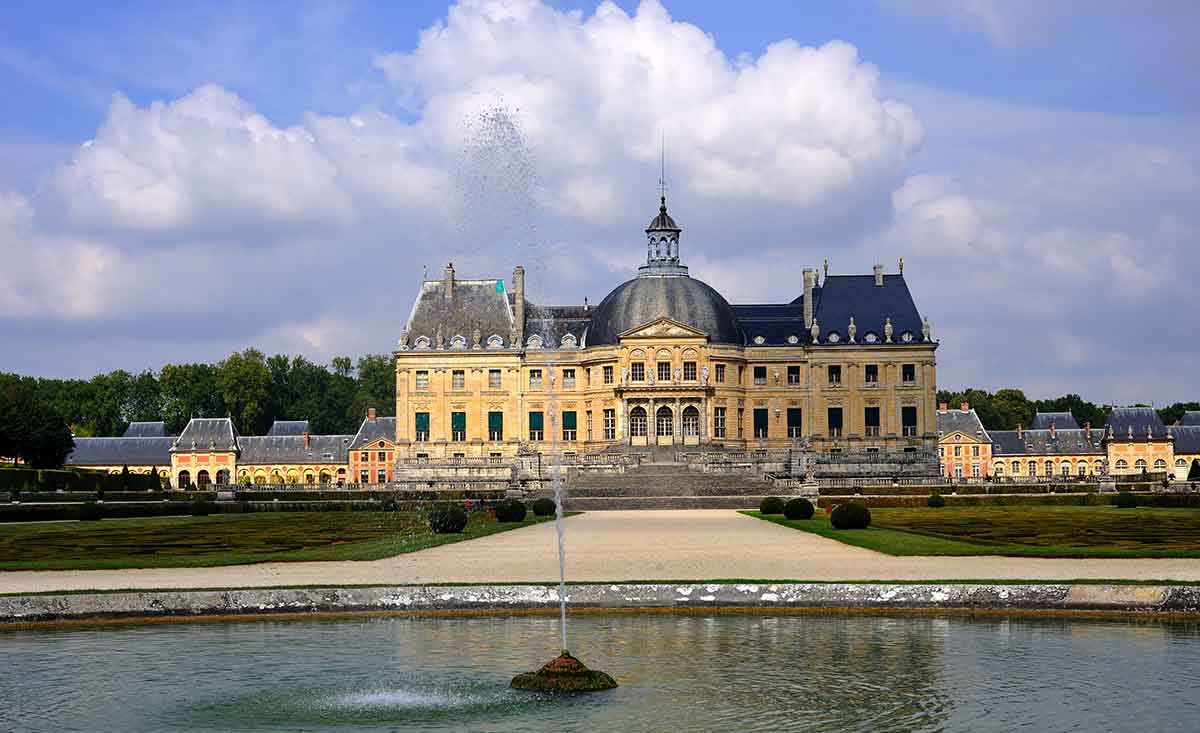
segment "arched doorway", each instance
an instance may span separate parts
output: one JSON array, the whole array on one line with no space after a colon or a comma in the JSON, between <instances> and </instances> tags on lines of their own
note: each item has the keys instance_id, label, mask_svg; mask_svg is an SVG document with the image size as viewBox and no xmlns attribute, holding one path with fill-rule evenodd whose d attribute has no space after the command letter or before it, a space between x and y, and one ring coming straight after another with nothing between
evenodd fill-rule
<instances>
[{"instance_id":1,"label":"arched doorway","mask_svg":"<svg viewBox=\"0 0 1200 733\"><path fill-rule=\"evenodd\" d=\"M689 405L683 409L681 417L681 425L684 444L695 445L699 443L699 410L693 405Z\"/></svg>"},{"instance_id":2,"label":"arched doorway","mask_svg":"<svg viewBox=\"0 0 1200 733\"><path fill-rule=\"evenodd\" d=\"M1187 480L1192 481L1200 481L1200 459L1193 459Z\"/></svg>"},{"instance_id":3,"label":"arched doorway","mask_svg":"<svg viewBox=\"0 0 1200 733\"><path fill-rule=\"evenodd\" d=\"M229 484L229 471L226 469L219 469L216 474L216 484L219 486L223 486Z\"/></svg>"},{"instance_id":4,"label":"arched doorway","mask_svg":"<svg viewBox=\"0 0 1200 733\"><path fill-rule=\"evenodd\" d=\"M191 480L190 472L186 470L179 471L178 482L178 488L182 490L190 488Z\"/></svg>"},{"instance_id":5,"label":"arched doorway","mask_svg":"<svg viewBox=\"0 0 1200 733\"><path fill-rule=\"evenodd\" d=\"M632 445L647 445L647 414L645 408L638 406L630 410L630 424L629 428Z\"/></svg>"},{"instance_id":6,"label":"arched doorway","mask_svg":"<svg viewBox=\"0 0 1200 733\"><path fill-rule=\"evenodd\" d=\"M670 407L666 406L660 406L656 412L656 434L658 445L669 445L673 443L674 427L674 414Z\"/></svg>"},{"instance_id":7,"label":"arched doorway","mask_svg":"<svg viewBox=\"0 0 1200 733\"><path fill-rule=\"evenodd\" d=\"M201 490L206 489L211 482L210 475L206 469L201 469L197 475L197 488Z\"/></svg>"}]
</instances>

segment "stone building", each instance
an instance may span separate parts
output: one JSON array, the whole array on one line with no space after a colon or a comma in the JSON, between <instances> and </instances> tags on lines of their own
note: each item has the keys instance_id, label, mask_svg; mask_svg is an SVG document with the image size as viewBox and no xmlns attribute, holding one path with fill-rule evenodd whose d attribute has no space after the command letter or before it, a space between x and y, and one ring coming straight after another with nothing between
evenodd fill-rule
<instances>
[{"instance_id":1,"label":"stone building","mask_svg":"<svg viewBox=\"0 0 1200 733\"><path fill-rule=\"evenodd\" d=\"M719 292L690 274L681 257L681 231L663 200L646 231L646 263L596 305L539 305L527 299L524 268L517 266L509 288L501 279L461 279L450 264L439 279L423 282L396 349L396 450L402 458L504 457L529 449L574 452L653 446L701 446L761 450L804 446L819 453L933 451L935 444L935 344L914 303L902 273L885 273L879 265L868 275L831 275L802 269L797 296L789 302L731 305Z\"/></svg>"},{"instance_id":2,"label":"stone building","mask_svg":"<svg viewBox=\"0 0 1200 733\"><path fill-rule=\"evenodd\" d=\"M980 479L985 478L991 473L992 439L975 412L967 403L962 403L957 410L949 410L947 403L940 403L936 418L938 440L939 472L944 478L960 480L967 478Z\"/></svg>"}]
</instances>

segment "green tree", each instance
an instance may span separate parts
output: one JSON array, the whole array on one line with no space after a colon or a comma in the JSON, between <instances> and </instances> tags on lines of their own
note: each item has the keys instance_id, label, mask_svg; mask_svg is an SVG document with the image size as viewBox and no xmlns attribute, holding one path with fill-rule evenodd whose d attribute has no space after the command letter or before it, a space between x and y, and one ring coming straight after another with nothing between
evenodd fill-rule
<instances>
[{"instance_id":1,"label":"green tree","mask_svg":"<svg viewBox=\"0 0 1200 733\"><path fill-rule=\"evenodd\" d=\"M39 398L37 380L31 379L6 379L0 387L0 455L19 459L32 468L53 468L61 466L66 456L73 450L74 441L66 422L49 403Z\"/></svg>"},{"instance_id":2,"label":"green tree","mask_svg":"<svg viewBox=\"0 0 1200 733\"><path fill-rule=\"evenodd\" d=\"M90 435L101 436L112 436L122 434L128 423L126 410L131 392L133 377L129 372L122 370L95 375L90 381L92 389L89 402L84 405L84 418L80 427Z\"/></svg>"},{"instance_id":3,"label":"green tree","mask_svg":"<svg viewBox=\"0 0 1200 733\"><path fill-rule=\"evenodd\" d=\"M252 348L233 354L217 365L217 384L220 394L238 429L247 434L264 434L268 428L271 376L263 352Z\"/></svg>"},{"instance_id":4,"label":"green tree","mask_svg":"<svg viewBox=\"0 0 1200 733\"><path fill-rule=\"evenodd\" d=\"M356 369L357 387L353 401L350 406L350 417L360 420L369 407L375 407L380 416L393 416L395 412L395 376L393 356L375 354L363 356L358 360Z\"/></svg>"},{"instance_id":5,"label":"green tree","mask_svg":"<svg viewBox=\"0 0 1200 733\"><path fill-rule=\"evenodd\" d=\"M151 421L163 419L163 397L159 380L154 371L145 370L131 379L124 414L128 421Z\"/></svg>"},{"instance_id":6,"label":"green tree","mask_svg":"<svg viewBox=\"0 0 1200 733\"><path fill-rule=\"evenodd\" d=\"M1168 425L1173 425L1176 421L1180 420L1185 412L1190 411L1200 411L1200 402L1177 402L1169 406L1158 410L1160 416L1164 423Z\"/></svg>"},{"instance_id":7,"label":"green tree","mask_svg":"<svg viewBox=\"0 0 1200 733\"><path fill-rule=\"evenodd\" d=\"M159 379L163 402L163 418L171 432L178 434L192 417L217 417L225 415L225 408L217 383L217 369L212 364L167 364L162 368Z\"/></svg>"}]
</instances>

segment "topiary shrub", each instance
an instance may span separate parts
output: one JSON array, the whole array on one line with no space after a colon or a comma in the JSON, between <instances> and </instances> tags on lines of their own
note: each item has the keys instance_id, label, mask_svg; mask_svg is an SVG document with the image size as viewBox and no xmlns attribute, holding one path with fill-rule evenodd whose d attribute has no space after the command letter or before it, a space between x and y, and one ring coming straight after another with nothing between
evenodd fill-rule
<instances>
[{"instance_id":1,"label":"topiary shrub","mask_svg":"<svg viewBox=\"0 0 1200 733\"><path fill-rule=\"evenodd\" d=\"M81 521L97 521L103 518L103 508L94 501L87 501L81 507L79 517Z\"/></svg>"},{"instance_id":2,"label":"topiary shrub","mask_svg":"<svg viewBox=\"0 0 1200 733\"><path fill-rule=\"evenodd\" d=\"M1134 493L1127 491L1118 492L1115 502L1116 508L1136 508L1138 505L1138 501L1137 497Z\"/></svg>"},{"instance_id":3,"label":"topiary shrub","mask_svg":"<svg viewBox=\"0 0 1200 733\"><path fill-rule=\"evenodd\" d=\"M935 492L928 497L927 501L927 505L932 508L941 508L946 506L946 499L938 493Z\"/></svg>"},{"instance_id":4,"label":"topiary shrub","mask_svg":"<svg viewBox=\"0 0 1200 733\"><path fill-rule=\"evenodd\" d=\"M430 529L436 534L450 534L461 533L467 524L468 516L466 512L461 506L450 504L436 507L429 512L428 518Z\"/></svg>"},{"instance_id":5,"label":"topiary shrub","mask_svg":"<svg viewBox=\"0 0 1200 733\"><path fill-rule=\"evenodd\" d=\"M810 501L804 498L794 498L786 502L783 508L784 517L790 520L804 520L811 519L814 514L814 506Z\"/></svg>"},{"instance_id":6,"label":"topiary shrub","mask_svg":"<svg viewBox=\"0 0 1200 733\"><path fill-rule=\"evenodd\" d=\"M784 511L784 502L781 498L775 497L765 497L760 504L760 513L765 515L780 514Z\"/></svg>"},{"instance_id":7,"label":"topiary shrub","mask_svg":"<svg viewBox=\"0 0 1200 733\"><path fill-rule=\"evenodd\" d=\"M556 511L556 506L553 499L543 497L533 501L532 510L535 516L542 517L555 515Z\"/></svg>"},{"instance_id":8,"label":"topiary shrub","mask_svg":"<svg viewBox=\"0 0 1200 733\"><path fill-rule=\"evenodd\" d=\"M207 516L212 512L214 508L210 502L197 498L190 503L189 512L191 516Z\"/></svg>"},{"instance_id":9,"label":"topiary shrub","mask_svg":"<svg viewBox=\"0 0 1200 733\"><path fill-rule=\"evenodd\" d=\"M851 502L840 504L834 508L830 516L830 522L835 529L864 529L870 526L871 516L866 506L857 502Z\"/></svg>"},{"instance_id":10,"label":"topiary shrub","mask_svg":"<svg viewBox=\"0 0 1200 733\"><path fill-rule=\"evenodd\" d=\"M527 511L523 502L515 500L505 500L497 504L495 509L497 521L508 523L514 523L524 521Z\"/></svg>"}]
</instances>

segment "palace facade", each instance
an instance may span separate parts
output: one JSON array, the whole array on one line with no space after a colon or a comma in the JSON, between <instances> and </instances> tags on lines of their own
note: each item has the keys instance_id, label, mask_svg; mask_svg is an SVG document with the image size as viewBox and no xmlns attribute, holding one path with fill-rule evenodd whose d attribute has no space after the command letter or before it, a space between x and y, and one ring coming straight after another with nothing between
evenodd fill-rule
<instances>
[{"instance_id":1,"label":"palace facade","mask_svg":"<svg viewBox=\"0 0 1200 733\"><path fill-rule=\"evenodd\" d=\"M524 450L580 452L651 446L707 446L760 450L801 447L820 452L871 452L932 451L935 446L936 343L914 303L902 273L885 273L880 265L867 275L828 275L807 268L798 272L796 298L782 303L730 304L718 291L691 275L681 259L681 229L667 211L665 197L646 231L646 263L596 305L539 305L527 300L524 267L516 267L510 285L499 279L461 279L450 264L440 279L423 282L396 350L396 448L400 456L430 458L512 456Z\"/></svg>"}]
</instances>

